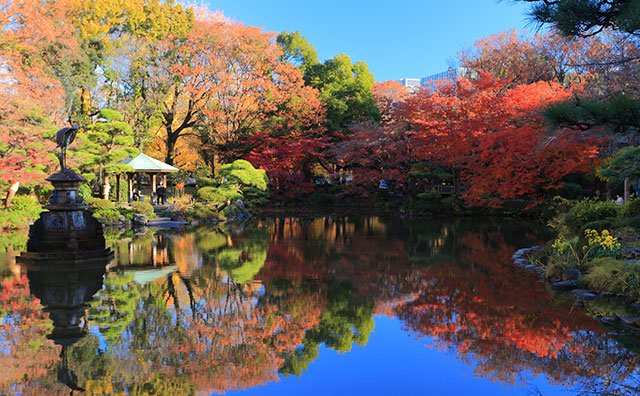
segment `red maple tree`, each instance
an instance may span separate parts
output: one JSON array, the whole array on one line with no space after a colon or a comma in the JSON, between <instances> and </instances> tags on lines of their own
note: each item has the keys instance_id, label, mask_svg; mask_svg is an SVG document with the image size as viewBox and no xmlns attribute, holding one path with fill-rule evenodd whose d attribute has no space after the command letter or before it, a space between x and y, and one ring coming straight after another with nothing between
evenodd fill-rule
<instances>
[{"instance_id":1,"label":"red maple tree","mask_svg":"<svg viewBox=\"0 0 640 396\"><path fill-rule=\"evenodd\" d=\"M452 170L457 192L463 185L466 189L462 195L469 203L486 203L497 206L507 199L541 200L547 190L557 188L563 177L571 173L591 171L596 161L598 139L565 131L558 131L550 134L545 127L542 112L548 104L569 98L574 91L554 82L540 82L509 88L508 80L498 79L487 73L480 72L477 79L469 80L460 77L456 82L444 84L434 91L424 90L405 100L401 106L403 116L415 131L413 135L414 152L417 158L446 166Z\"/></svg>"}]
</instances>

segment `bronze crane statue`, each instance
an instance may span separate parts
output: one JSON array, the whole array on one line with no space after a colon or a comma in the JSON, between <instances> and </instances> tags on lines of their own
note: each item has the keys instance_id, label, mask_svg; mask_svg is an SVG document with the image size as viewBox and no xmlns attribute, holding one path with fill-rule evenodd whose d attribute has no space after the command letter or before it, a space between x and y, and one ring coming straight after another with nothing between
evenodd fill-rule
<instances>
[{"instance_id":1,"label":"bronze crane statue","mask_svg":"<svg viewBox=\"0 0 640 396\"><path fill-rule=\"evenodd\" d=\"M61 169L63 172L66 168L66 151L69 146L74 140L76 136L79 126L75 126L73 127L66 127L59 130L56 135L56 141L57 145L56 148L60 147L60 153L58 157L60 162Z\"/></svg>"}]
</instances>

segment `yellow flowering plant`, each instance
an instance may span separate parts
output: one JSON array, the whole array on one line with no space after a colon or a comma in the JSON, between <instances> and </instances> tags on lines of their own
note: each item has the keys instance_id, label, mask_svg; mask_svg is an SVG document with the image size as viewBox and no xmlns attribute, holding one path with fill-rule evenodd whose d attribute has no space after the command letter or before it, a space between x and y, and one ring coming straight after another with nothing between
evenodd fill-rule
<instances>
[{"instance_id":1,"label":"yellow flowering plant","mask_svg":"<svg viewBox=\"0 0 640 396\"><path fill-rule=\"evenodd\" d=\"M616 253L620 250L621 246L616 237L612 236L608 230L604 230L599 234L597 230L587 229L585 233L586 244L583 248L584 258L589 260L596 257L615 257Z\"/></svg>"}]
</instances>

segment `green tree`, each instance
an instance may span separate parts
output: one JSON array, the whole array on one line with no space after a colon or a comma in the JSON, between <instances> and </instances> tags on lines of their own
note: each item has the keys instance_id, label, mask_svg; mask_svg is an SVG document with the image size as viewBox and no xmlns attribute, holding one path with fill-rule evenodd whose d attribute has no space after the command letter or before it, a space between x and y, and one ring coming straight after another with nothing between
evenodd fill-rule
<instances>
[{"instance_id":1,"label":"green tree","mask_svg":"<svg viewBox=\"0 0 640 396\"><path fill-rule=\"evenodd\" d=\"M97 325L101 333L110 345L115 343L119 336L124 332L126 328L134 319L136 311L136 306L141 296L137 287L132 281L134 275L118 275L114 276L107 276L104 282L105 288L99 292L91 303L91 307L89 311L89 317L91 322Z\"/></svg>"},{"instance_id":2,"label":"green tree","mask_svg":"<svg viewBox=\"0 0 640 396\"><path fill-rule=\"evenodd\" d=\"M293 375L300 376L310 363L318 357L319 346L323 343L328 347L342 353L350 351L354 343L359 346L365 346L373 329L375 324L372 316L374 305L373 301L358 299L353 296L353 288L349 283L334 281L327 286L327 310L321 314L321 321L316 327L306 332L302 348L297 349L287 356L280 372L285 375Z\"/></svg>"},{"instance_id":3,"label":"green tree","mask_svg":"<svg viewBox=\"0 0 640 396\"><path fill-rule=\"evenodd\" d=\"M126 170L124 165L117 165L116 163L128 156L134 156L138 151L132 147L134 143L133 135L133 131L130 125L123 121L123 117L119 112L109 109L101 109L97 115L96 121L84 127L86 132L78 134L81 141L81 145L74 149L82 162L82 168L92 176L91 172L99 171L97 181L101 187L104 182L104 171L119 171Z\"/></svg>"},{"instance_id":4,"label":"green tree","mask_svg":"<svg viewBox=\"0 0 640 396\"><path fill-rule=\"evenodd\" d=\"M224 165L220 167L218 180L219 184L215 187L203 187L197 191L198 198L205 201L224 205L219 210L230 204L232 200L241 199L246 196L255 199L259 199L265 195L268 187L268 179L266 175L266 171L262 169L255 169L252 164L245 160L237 160L232 163Z\"/></svg>"},{"instance_id":5,"label":"green tree","mask_svg":"<svg viewBox=\"0 0 640 396\"><path fill-rule=\"evenodd\" d=\"M216 261L220 268L233 278L236 283L249 283L264 265L267 257L268 245L268 231L263 228L252 228L244 229L240 243L225 247L217 253Z\"/></svg>"},{"instance_id":6,"label":"green tree","mask_svg":"<svg viewBox=\"0 0 640 396\"><path fill-rule=\"evenodd\" d=\"M628 202L630 198L630 182L631 178L636 178L640 177L640 147L636 147L634 148L627 148L619 150L605 169L600 170L599 176L610 182L624 182L624 198L625 202Z\"/></svg>"},{"instance_id":7,"label":"green tree","mask_svg":"<svg viewBox=\"0 0 640 396\"><path fill-rule=\"evenodd\" d=\"M598 126L608 126L613 133L626 133L631 128L640 128L640 103L635 97L621 93L603 99L577 97L570 100L552 104L545 111L545 118L555 127L561 128L563 127L581 130L585 131Z\"/></svg>"},{"instance_id":8,"label":"green tree","mask_svg":"<svg viewBox=\"0 0 640 396\"><path fill-rule=\"evenodd\" d=\"M281 62L291 63L297 66L303 75L308 68L319 63L317 56L317 52L314 48L299 31L289 33L284 31L278 35L277 42L282 48L284 52L280 59Z\"/></svg>"},{"instance_id":9,"label":"green tree","mask_svg":"<svg viewBox=\"0 0 640 396\"><path fill-rule=\"evenodd\" d=\"M321 98L325 103L327 108L327 126L330 132L343 131L352 123L374 120L379 120L380 115L372 93L372 88L375 81L373 74L369 71L366 63L361 61L352 64L350 57L343 53L322 63L311 65L306 69L305 82L309 85L319 90Z\"/></svg>"}]
</instances>

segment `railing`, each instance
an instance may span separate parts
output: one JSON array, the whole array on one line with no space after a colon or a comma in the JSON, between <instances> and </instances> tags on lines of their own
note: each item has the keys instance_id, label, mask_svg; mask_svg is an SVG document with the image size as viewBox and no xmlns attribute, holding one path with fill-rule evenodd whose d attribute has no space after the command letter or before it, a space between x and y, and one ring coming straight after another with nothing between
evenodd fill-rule
<instances>
[{"instance_id":1,"label":"railing","mask_svg":"<svg viewBox=\"0 0 640 396\"><path fill-rule=\"evenodd\" d=\"M434 186L435 191L443 195L452 195L454 192L455 187L454 186L446 185L436 185L438 186Z\"/></svg>"}]
</instances>

